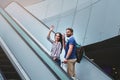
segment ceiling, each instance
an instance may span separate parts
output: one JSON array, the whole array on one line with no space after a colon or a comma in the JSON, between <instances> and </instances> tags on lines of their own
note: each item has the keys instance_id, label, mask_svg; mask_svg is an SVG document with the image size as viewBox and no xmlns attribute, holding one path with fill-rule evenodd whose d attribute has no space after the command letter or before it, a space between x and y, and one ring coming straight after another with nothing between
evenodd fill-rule
<instances>
[{"instance_id":1,"label":"ceiling","mask_svg":"<svg viewBox=\"0 0 120 80\"><path fill-rule=\"evenodd\" d=\"M13 1L17 1L19 3L24 6L27 6L38 3L42 1L46 1L44 0L0 0L0 7L4 8Z\"/></svg>"}]
</instances>

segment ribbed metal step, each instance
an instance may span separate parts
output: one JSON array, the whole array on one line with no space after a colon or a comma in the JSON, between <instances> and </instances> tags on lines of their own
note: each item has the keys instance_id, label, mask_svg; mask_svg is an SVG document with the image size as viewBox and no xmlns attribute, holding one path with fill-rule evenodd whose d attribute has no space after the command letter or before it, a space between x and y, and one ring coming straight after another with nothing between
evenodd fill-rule
<instances>
[{"instance_id":1,"label":"ribbed metal step","mask_svg":"<svg viewBox=\"0 0 120 80\"><path fill-rule=\"evenodd\" d=\"M3 72L3 73L5 76L7 80L10 79L21 80L18 74L15 73L17 72Z\"/></svg>"},{"instance_id":2,"label":"ribbed metal step","mask_svg":"<svg viewBox=\"0 0 120 80\"><path fill-rule=\"evenodd\" d=\"M0 46L0 68L4 76L7 80L21 80L21 79L17 72L13 66L8 58Z\"/></svg>"},{"instance_id":3,"label":"ribbed metal step","mask_svg":"<svg viewBox=\"0 0 120 80\"><path fill-rule=\"evenodd\" d=\"M9 72L14 72L16 70L12 67L14 66L8 65L0 65L0 69L4 72L11 71Z\"/></svg>"},{"instance_id":4,"label":"ribbed metal step","mask_svg":"<svg viewBox=\"0 0 120 80\"><path fill-rule=\"evenodd\" d=\"M11 64L9 60L7 60L4 58L5 59L0 58L0 65L10 65Z\"/></svg>"}]
</instances>

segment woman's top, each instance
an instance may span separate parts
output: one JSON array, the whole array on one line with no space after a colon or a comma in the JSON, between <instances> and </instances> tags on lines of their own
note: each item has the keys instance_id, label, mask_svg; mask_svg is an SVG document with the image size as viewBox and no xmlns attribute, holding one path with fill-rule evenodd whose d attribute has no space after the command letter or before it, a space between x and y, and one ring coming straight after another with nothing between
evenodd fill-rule
<instances>
[{"instance_id":1,"label":"woman's top","mask_svg":"<svg viewBox=\"0 0 120 80\"><path fill-rule=\"evenodd\" d=\"M57 42L57 43L54 41L49 37L47 37L48 41L50 41L52 44L51 53L51 57L54 58L60 59L60 55L62 51L61 47L62 48L61 42Z\"/></svg>"}]
</instances>

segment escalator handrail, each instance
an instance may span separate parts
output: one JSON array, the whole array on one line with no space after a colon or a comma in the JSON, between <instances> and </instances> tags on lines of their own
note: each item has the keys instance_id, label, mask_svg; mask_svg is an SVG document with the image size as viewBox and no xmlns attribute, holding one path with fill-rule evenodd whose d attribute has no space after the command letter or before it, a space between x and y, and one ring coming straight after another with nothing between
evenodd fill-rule
<instances>
[{"instance_id":1,"label":"escalator handrail","mask_svg":"<svg viewBox=\"0 0 120 80\"><path fill-rule=\"evenodd\" d=\"M22 73L20 74L23 79L27 79L30 80L30 78L28 74L27 74L25 70L21 65L19 61L18 61L14 55L13 55L17 63L18 65L19 63L19 69L18 67L15 63L13 64L17 66L15 67ZM10 26L13 26L4 16L2 12L0 11L1 16L5 19ZM3 45L5 46L6 45L3 39L0 37L0 41L5 44ZM8 49L9 51L7 52L12 53L9 49L8 47ZM3 9L0 8L2 11Z\"/></svg>"},{"instance_id":2,"label":"escalator handrail","mask_svg":"<svg viewBox=\"0 0 120 80\"><path fill-rule=\"evenodd\" d=\"M18 21L16 20L18 19L13 18L13 20L15 20L17 24L19 24L21 29L34 41L46 54L51 60L52 60L50 56L47 54L51 54L50 51L46 50L48 49L46 48L33 36L22 24ZM66 72L60 67L63 72L66 74ZM36 55L39 57L39 55L37 53ZM60 66L56 65L57 66L59 67ZM67 76L68 76L68 75L67 74Z\"/></svg>"},{"instance_id":3,"label":"escalator handrail","mask_svg":"<svg viewBox=\"0 0 120 80\"><path fill-rule=\"evenodd\" d=\"M113 80L114 80L113 77L112 77L108 74L104 72L102 68L97 65L97 64L92 61L85 55L83 55L84 58L96 67L106 75L112 79Z\"/></svg>"},{"instance_id":4,"label":"escalator handrail","mask_svg":"<svg viewBox=\"0 0 120 80\"><path fill-rule=\"evenodd\" d=\"M57 65L56 66L56 62L55 64L52 59L51 60L50 56L48 56L49 51L44 47L44 49L42 43L41 45L39 41L39 45L37 40L37 43L36 40L33 39L33 36L28 33L29 32L23 29L25 28L21 28L23 27L19 24L18 25L18 21L17 23L6 11L4 11L15 23L18 27L19 29L20 30L23 32L24 36L21 34L19 32L21 32L16 30L18 29L15 29L14 25L13 27L16 31L17 32L18 32L18 33L23 39L28 45L28 47L29 45L31 49L35 52L39 59L43 61L46 66L52 71L56 78L57 76L58 80L59 78L63 79L62 78L64 79L65 78L69 80L71 80L71 79L62 68ZM51 68L50 64L47 64L47 61L46 63L42 57L41 59L41 56L37 53L37 49L36 51L34 47L33 49L33 47L27 40L26 42L24 35L25 37L26 35L29 39L30 41L31 39L31 43L32 41L35 45L36 46L40 48L38 49L43 49L41 50L47 54L44 55L48 57L47 58L51 61L52 61L53 65L55 65L58 70L58 72L57 72L53 69ZM60 76L59 74L62 73L61 75L63 76ZM59 71L60 71L60 72L59 73Z\"/></svg>"},{"instance_id":5,"label":"escalator handrail","mask_svg":"<svg viewBox=\"0 0 120 80\"><path fill-rule=\"evenodd\" d=\"M18 32L18 34L25 42L27 44L33 51L34 52L36 53L30 46L27 42L28 41L25 41L25 40L19 32L20 31L17 31L15 27L2 15L5 19L11 26L16 32L17 34ZM6 11L7 16L8 14L9 16L16 25L18 26L19 24L18 25L14 19L12 19L12 18ZM40 57L39 59L41 60ZM5 11L4 10L4 12L5 12ZM37 56L38 56L38 55L37 54ZM25 70L25 69L24 68L24 70Z\"/></svg>"}]
</instances>

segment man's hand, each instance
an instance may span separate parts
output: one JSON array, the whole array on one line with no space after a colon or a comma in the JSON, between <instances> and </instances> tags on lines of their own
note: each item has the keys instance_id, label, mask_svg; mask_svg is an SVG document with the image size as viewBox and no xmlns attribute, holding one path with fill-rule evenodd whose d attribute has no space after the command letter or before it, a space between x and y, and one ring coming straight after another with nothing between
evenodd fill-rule
<instances>
[{"instance_id":1,"label":"man's hand","mask_svg":"<svg viewBox=\"0 0 120 80\"><path fill-rule=\"evenodd\" d=\"M66 64L68 61L67 59L66 59L62 62Z\"/></svg>"}]
</instances>

